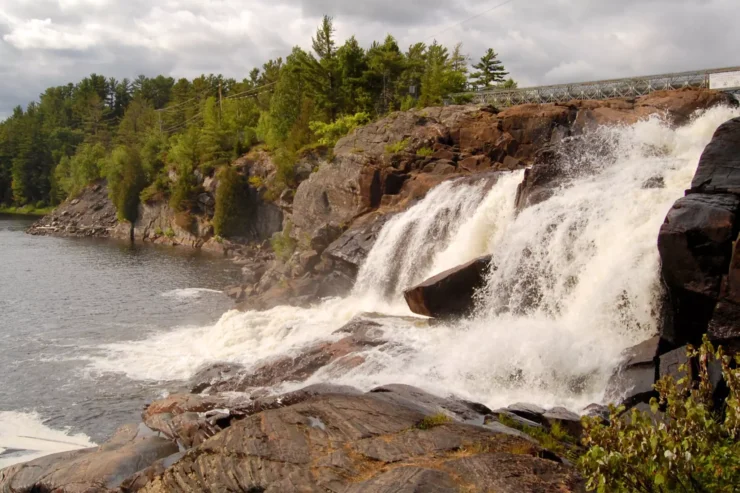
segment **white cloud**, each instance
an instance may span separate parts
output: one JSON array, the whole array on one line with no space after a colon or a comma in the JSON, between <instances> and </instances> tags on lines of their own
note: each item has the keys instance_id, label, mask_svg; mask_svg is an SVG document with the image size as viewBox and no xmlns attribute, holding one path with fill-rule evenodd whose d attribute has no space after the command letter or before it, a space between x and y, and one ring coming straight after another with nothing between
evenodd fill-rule
<instances>
[{"instance_id":1,"label":"white cloud","mask_svg":"<svg viewBox=\"0 0 740 493\"><path fill-rule=\"evenodd\" d=\"M3 36L3 40L21 50L30 50L34 49L47 50L86 50L95 43L95 39L87 33L76 33L64 26L53 25L51 18L46 19L31 19L13 27L11 32Z\"/></svg>"}]
</instances>

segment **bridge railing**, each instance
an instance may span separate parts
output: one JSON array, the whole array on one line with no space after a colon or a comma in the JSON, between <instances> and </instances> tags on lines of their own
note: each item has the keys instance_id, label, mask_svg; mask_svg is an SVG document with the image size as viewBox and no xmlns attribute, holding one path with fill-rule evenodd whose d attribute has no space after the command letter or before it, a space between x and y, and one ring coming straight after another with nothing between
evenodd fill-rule
<instances>
[{"instance_id":1,"label":"bridge railing","mask_svg":"<svg viewBox=\"0 0 740 493\"><path fill-rule=\"evenodd\" d=\"M733 91L740 90L740 66L726 68L617 79L568 84L563 84L516 89L499 89L451 94L445 102L450 103L458 101L492 104L501 107L530 103L562 103L574 100L624 98L643 96L659 90L674 90L688 87L699 88L710 88L715 78L720 90Z\"/></svg>"}]
</instances>

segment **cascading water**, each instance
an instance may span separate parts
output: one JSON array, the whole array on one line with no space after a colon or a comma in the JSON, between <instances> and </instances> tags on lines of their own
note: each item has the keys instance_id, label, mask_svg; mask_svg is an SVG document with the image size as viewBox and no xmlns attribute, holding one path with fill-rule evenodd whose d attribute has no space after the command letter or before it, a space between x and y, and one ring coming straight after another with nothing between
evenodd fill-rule
<instances>
[{"instance_id":1,"label":"cascading water","mask_svg":"<svg viewBox=\"0 0 740 493\"><path fill-rule=\"evenodd\" d=\"M366 388L385 383L408 383L441 393L450 392L494 406L524 401L578 408L603 398L604 387L623 349L657 332L657 303L660 295L657 235L668 209L690 183L701 152L718 125L740 114L736 109L716 108L701 114L689 124L674 131L655 117L628 127L604 128L588 138L580 152L564 156L571 173L549 199L515 214L514 199L521 172L503 176L488 192L482 185L448 182L437 187L423 201L386 223L363 268L350 298L329 301L309 310L281 307L266 312L228 313L213 327L189 328L137 342L105 347L107 353L94 361L97 370L127 372L132 378L185 379L202 364L225 360L251 365L262 359L294 353L309 343L334 338L333 331L367 308L398 314L402 289L428 276L490 252L494 263L478 302L477 316L455 324L426 326L405 318L383 318L388 344L364 352L364 363L354 369L327 366L299 386L324 380Z\"/></svg>"}]
</instances>

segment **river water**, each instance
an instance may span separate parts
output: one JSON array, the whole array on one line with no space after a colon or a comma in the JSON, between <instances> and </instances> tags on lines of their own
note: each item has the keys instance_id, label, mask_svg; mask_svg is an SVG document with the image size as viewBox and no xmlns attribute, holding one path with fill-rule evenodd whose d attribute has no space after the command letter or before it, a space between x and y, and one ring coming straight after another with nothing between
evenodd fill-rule
<instances>
[{"instance_id":1,"label":"river water","mask_svg":"<svg viewBox=\"0 0 740 493\"><path fill-rule=\"evenodd\" d=\"M156 380L132 380L122 373L100 373L90 366L91 359L102 354L102 345L124 341L142 339L177 328L211 324L233 305L219 290L239 280L239 269L227 260L187 249L134 245L109 240L69 239L30 236L23 232L32 222L25 217L0 215L0 468L21 457L25 460L44 453L65 449L64 443L83 445L106 440L120 424L139 421L142 407L163 392ZM30 450L38 453L14 452L19 449Z\"/></svg>"}]
</instances>

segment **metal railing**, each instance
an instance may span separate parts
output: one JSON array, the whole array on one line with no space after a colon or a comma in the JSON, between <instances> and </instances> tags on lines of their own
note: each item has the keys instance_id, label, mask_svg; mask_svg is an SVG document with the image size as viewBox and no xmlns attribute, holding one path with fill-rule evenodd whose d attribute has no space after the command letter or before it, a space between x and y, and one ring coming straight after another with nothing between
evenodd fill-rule
<instances>
[{"instance_id":1,"label":"metal railing","mask_svg":"<svg viewBox=\"0 0 740 493\"><path fill-rule=\"evenodd\" d=\"M498 107L503 107L531 103L562 103L575 100L626 98L642 96L661 90L675 90L683 88L709 88L711 75L736 72L740 73L740 67L725 68L628 78L534 87L517 89L500 89L452 94L445 100L448 104L458 101L491 104ZM719 90L734 92L740 91L739 87L723 87Z\"/></svg>"}]
</instances>

